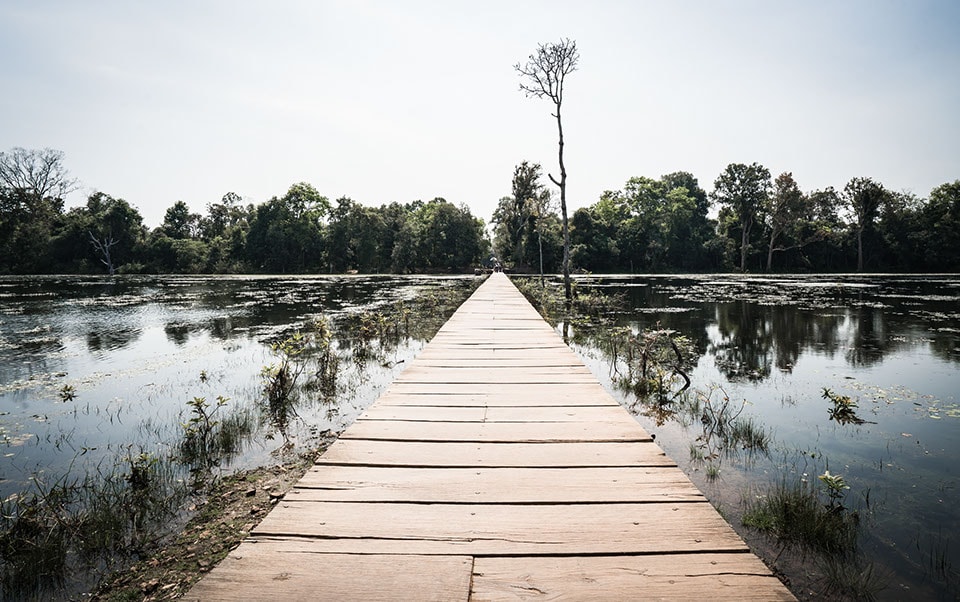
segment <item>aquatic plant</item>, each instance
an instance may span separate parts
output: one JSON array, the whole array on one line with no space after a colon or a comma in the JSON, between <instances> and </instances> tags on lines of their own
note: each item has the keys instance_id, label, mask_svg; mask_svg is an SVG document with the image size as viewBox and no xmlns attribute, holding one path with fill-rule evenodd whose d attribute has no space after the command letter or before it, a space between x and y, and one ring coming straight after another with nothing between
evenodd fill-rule
<instances>
[{"instance_id":1,"label":"aquatic plant","mask_svg":"<svg viewBox=\"0 0 960 602\"><path fill-rule=\"evenodd\" d=\"M179 443L177 460L190 467L193 478L193 488L201 488L208 479L212 469L241 451L243 444L255 430L255 420L245 408L236 408L227 414L225 409L230 399L219 395L213 405L203 397L196 397L186 403L191 411L188 421L182 423L183 437Z\"/></svg>"},{"instance_id":2,"label":"aquatic plant","mask_svg":"<svg viewBox=\"0 0 960 602\"><path fill-rule=\"evenodd\" d=\"M852 555L857 547L860 520L858 512L851 512L831 502L825 504L818 489L803 480L788 482L784 479L746 501L742 523L776 539L783 549L796 547L825 554Z\"/></svg>"},{"instance_id":3,"label":"aquatic plant","mask_svg":"<svg viewBox=\"0 0 960 602\"><path fill-rule=\"evenodd\" d=\"M824 489L830 500L830 504L831 508L839 507L843 506L842 501L846 491L850 489L841 475L832 475L828 469L822 474L817 477L823 483Z\"/></svg>"},{"instance_id":4,"label":"aquatic plant","mask_svg":"<svg viewBox=\"0 0 960 602\"><path fill-rule=\"evenodd\" d=\"M76 390L73 386L68 384L64 384L59 391L59 396L61 401L66 402L74 400L76 397Z\"/></svg>"},{"instance_id":5,"label":"aquatic plant","mask_svg":"<svg viewBox=\"0 0 960 602\"><path fill-rule=\"evenodd\" d=\"M829 419L837 422L841 424L862 424L866 421L857 416L856 411L859 405L848 396L841 395L834 393L828 388L824 387L822 397L829 400L833 403L832 407L828 408Z\"/></svg>"},{"instance_id":6,"label":"aquatic plant","mask_svg":"<svg viewBox=\"0 0 960 602\"><path fill-rule=\"evenodd\" d=\"M879 593L887 587L891 578L889 573L880 570L875 563L866 561L859 555L850 558L827 555L817 559L816 566L823 575L823 590L821 594L829 599L860 600L871 601L877 599Z\"/></svg>"},{"instance_id":7,"label":"aquatic plant","mask_svg":"<svg viewBox=\"0 0 960 602\"><path fill-rule=\"evenodd\" d=\"M102 572L122 564L128 558L154 546L169 532L172 517L178 512L188 492L168 462L142 450L137 454L129 450L115 459L108 471L96 470L77 477L67 475L51 476L39 471L31 476L32 488L0 501L0 596L4 599L44 599L71 583L73 589L83 588L96 580Z\"/></svg>"}]
</instances>

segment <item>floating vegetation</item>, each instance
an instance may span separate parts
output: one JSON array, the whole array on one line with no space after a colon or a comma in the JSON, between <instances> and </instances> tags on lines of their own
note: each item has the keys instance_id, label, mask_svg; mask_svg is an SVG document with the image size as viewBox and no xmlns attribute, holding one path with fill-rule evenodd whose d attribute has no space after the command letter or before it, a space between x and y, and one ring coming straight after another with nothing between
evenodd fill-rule
<instances>
[{"instance_id":1,"label":"floating vegetation","mask_svg":"<svg viewBox=\"0 0 960 602\"><path fill-rule=\"evenodd\" d=\"M833 403L832 407L828 408L829 419L837 422L841 424L864 424L866 421L861 418L855 413L859 405L848 396L841 395L833 393L829 388L823 388L822 397L829 400Z\"/></svg>"},{"instance_id":2,"label":"floating vegetation","mask_svg":"<svg viewBox=\"0 0 960 602\"><path fill-rule=\"evenodd\" d=\"M35 321L51 321L50 332L70 345L71 353L48 357L49 362L25 362L15 348L3 349L7 379L0 383L0 396L19 395L28 402L26 411L5 406L0 413L0 443L6 464L0 497L0 600L84 598L106 571L124 572L131 563L147 557L216 492L217 483L237 470L287 461L293 453L319 447L360 412L390 375L393 367L415 353L418 342L427 340L482 280L477 278L375 277L345 280L336 278L118 278L105 293L85 302L83 328L74 332L74 303L60 301L54 311L37 311ZM271 405L261 373L264 340L278 345L270 361L278 368L288 361ZM61 393L81 391L80 402L63 407ZM270 446L280 422L286 422L283 444ZM144 312L114 311L113 305L153 308ZM58 284L47 296L61 301L66 297ZM162 593L134 588L134 599ZM240 529L253 519L246 512L235 519ZM362 346L367 357L357 363L353 350ZM36 458L44 461L44 469L25 466ZM293 386L287 380L303 367ZM136 294L119 295L113 286ZM218 531L218 524L200 531ZM71 386L63 387L68 372Z\"/></svg>"},{"instance_id":3,"label":"floating vegetation","mask_svg":"<svg viewBox=\"0 0 960 602\"><path fill-rule=\"evenodd\" d=\"M74 387L68 384L64 384L59 391L59 396L62 402L66 402L73 401L76 397L76 391Z\"/></svg>"}]
</instances>

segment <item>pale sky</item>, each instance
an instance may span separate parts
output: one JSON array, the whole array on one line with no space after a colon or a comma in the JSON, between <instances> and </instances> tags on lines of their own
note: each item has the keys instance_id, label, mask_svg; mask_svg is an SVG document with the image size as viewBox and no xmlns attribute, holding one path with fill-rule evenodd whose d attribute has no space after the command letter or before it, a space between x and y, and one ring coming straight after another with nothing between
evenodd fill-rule
<instances>
[{"instance_id":1,"label":"pale sky","mask_svg":"<svg viewBox=\"0 0 960 602\"><path fill-rule=\"evenodd\" d=\"M594 203L605 189L620 189L631 176L655 177L678 170L693 172L707 192L727 163L759 161L775 175L790 170L803 190L842 186L852 177L869 175L890 188L927 196L934 186L960 179L960 7L957 0L797 0L529 1L301 1L179 0L158 2L46 0L0 0L0 149L52 147L66 152L66 165L83 186L68 202L81 205L94 189L124 198L140 209L147 226L159 226L166 208L182 199L197 213L232 190L253 203L283 194L293 182L307 181L332 200L345 195L368 205L445 197L488 221L499 198L509 194L513 166L526 159L557 175L556 128L549 101L524 98L514 68L542 42L576 39L581 57L578 71L568 78L563 108L570 211Z\"/></svg>"}]
</instances>

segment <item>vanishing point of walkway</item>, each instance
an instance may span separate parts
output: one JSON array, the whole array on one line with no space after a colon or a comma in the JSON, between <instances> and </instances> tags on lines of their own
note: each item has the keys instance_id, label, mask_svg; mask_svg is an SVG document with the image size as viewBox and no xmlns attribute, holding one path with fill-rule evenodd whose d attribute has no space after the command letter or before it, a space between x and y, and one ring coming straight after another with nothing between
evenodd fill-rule
<instances>
[{"instance_id":1,"label":"vanishing point of walkway","mask_svg":"<svg viewBox=\"0 0 960 602\"><path fill-rule=\"evenodd\" d=\"M493 274L464 304L382 396L338 439L242 544L191 590L186 599L213 600L584 600L793 600L789 593L627 411L621 408L503 274Z\"/></svg>"}]
</instances>

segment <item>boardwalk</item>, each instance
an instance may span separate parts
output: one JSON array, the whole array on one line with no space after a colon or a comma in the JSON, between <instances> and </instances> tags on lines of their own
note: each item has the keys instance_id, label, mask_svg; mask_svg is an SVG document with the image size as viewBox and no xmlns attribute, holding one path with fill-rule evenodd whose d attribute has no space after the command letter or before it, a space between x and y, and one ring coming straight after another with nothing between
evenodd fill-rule
<instances>
[{"instance_id":1,"label":"boardwalk","mask_svg":"<svg viewBox=\"0 0 960 602\"><path fill-rule=\"evenodd\" d=\"M626 599L790 600L794 599L627 411L619 406L503 274L494 274L482 285L372 407L338 439L249 537L190 592L186 599L214 600L289 599L487 600Z\"/></svg>"}]
</instances>

